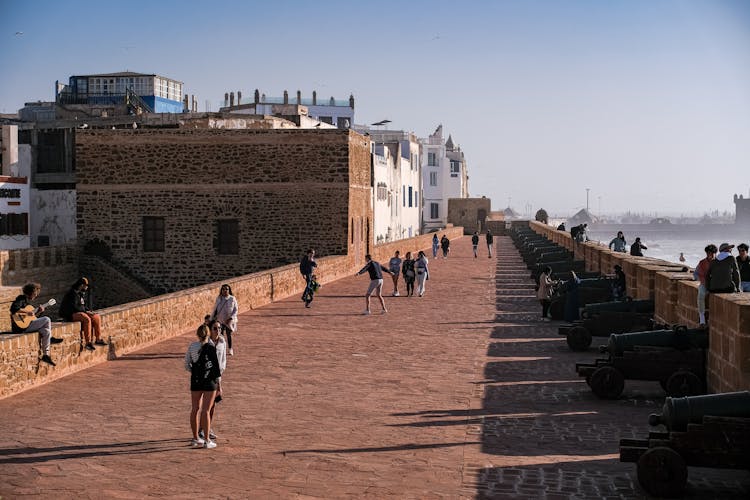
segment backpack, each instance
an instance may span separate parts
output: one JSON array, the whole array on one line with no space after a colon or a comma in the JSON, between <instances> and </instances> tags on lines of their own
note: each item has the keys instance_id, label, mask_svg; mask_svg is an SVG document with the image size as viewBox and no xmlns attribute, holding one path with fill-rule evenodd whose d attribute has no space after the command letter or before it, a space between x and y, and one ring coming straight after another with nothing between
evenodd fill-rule
<instances>
[{"instance_id":1,"label":"backpack","mask_svg":"<svg viewBox=\"0 0 750 500\"><path fill-rule=\"evenodd\" d=\"M191 364L191 378L197 382L209 380L214 381L220 377L220 371L216 357L215 350L212 357L209 350L205 349L208 344L204 344L199 351L198 359Z\"/></svg>"}]
</instances>

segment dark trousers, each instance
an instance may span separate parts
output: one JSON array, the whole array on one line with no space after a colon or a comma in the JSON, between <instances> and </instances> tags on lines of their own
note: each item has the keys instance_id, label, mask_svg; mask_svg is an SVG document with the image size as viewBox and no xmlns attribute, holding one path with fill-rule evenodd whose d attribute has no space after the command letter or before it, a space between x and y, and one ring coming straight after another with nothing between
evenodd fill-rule
<instances>
[{"instance_id":1,"label":"dark trousers","mask_svg":"<svg viewBox=\"0 0 750 500\"><path fill-rule=\"evenodd\" d=\"M414 289L414 281L415 281L414 277L405 277L407 295L413 295Z\"/></svg>"},{"instance_id":2,"label":"dark trousers","mask_svg":"<svg viewBox=\"0 0 750 500\"><path fill-rule=\"evenodd\" d=\"M551 303L552 302L548 299L540 299L540 302L542 306L542 317L547 317Z\"/></svg>"},{"instance_id":3,"label":"dark trousers","mask_svg":"<svg viewBox=\"0 0 750 500\"><path fill-rule=\"evenodd\" d=\"M306 286L303 292L302 296L302 300L307 304L311 303L313 300L313 292L311 288L312 275L304 275L306 282Z\"/></svg>"}]
</instances>

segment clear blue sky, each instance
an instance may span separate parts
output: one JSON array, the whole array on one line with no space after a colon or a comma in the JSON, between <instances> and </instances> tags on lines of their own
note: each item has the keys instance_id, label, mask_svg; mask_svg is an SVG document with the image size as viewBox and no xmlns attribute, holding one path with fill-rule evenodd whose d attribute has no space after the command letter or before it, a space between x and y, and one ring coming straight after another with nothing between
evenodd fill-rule
<instances>
[{"instance_id":1,"label":"clear blue sky","mask_svg":"<svg viewBox=\"0 0 750 500\"><path fill-rule=\"evenodd\" d=\"M256 87L269 96L279 96L285 91L346 99L352 92L356 99L356 123L369 123L388 118L392 129L406 129L425 137L441 123L463 149L468 160L471 196L490 196L494 210L510 205L522 212L529 206L568 216L586 205L586 187L592 212L621 212L627 210L660 214L699 213L714 209L734 211L732 196L750 192L750 1L697 0L405 1L229 1L195 2L131 0L127 2L0 0L0 112L13 113L28 101L53 99L55 79L66 82L70 75L128 70L164 75L184 82L186 92L196 95L202 111L207 101L214 111L222 103L224 92L241 90L248 98Z\"/></svg>"}]
</instances>

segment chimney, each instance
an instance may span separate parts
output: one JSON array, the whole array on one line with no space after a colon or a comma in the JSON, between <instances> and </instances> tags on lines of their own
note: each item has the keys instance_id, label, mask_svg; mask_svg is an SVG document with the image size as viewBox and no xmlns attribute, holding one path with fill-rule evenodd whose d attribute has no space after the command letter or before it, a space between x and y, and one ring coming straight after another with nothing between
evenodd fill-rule
<instances>
[{"instance_id":1,"label":"chimney","mask_svg":"<svg viewBox=\"0 0 750 500\"><path fill-rule=\"evenodd\" d=\"M283 97L283 104L288 104L288 91L286 90L284 90Z\"/></svg>"},{"instance_id":2,"label":"chimney","mask_svg":"<svg viewBox=\"0 0 750 500\"><path fill-rule=\"evenodd\" d=\"M188 94L186 94L184 95L183 104L183 112L188 112L189 110L189 98Z\"/></svg>"},{"instance_id":3,"label":"chimney","mask_svg":"<svg viewBox=\"0 0 750 500\"><path fill-rule=\"evenodd\" d=\"M350 94L349 100L349 104L351 109L354 109L354 99L353 94Z\"/></svg>"},{"instance_id":4,"label":"chimney","mask_svg":"<svg viewBox=\"0 0 750 500\"><path fill-rule=\"evenodd\" d=\"M316 91L313 91L312 96L312 104L315 105L317 104L317 95Z\"/></svg>"},{"instance_id":5,"label":"chimney","mask_svg":"<svg viewBox=\"0 0 750 500\"><path fill-rule=\"evenodd\" d=\"M255 104L259 104L260 102L260 97L259 90L257 89L255 89L254 96L254 102Z\"/></svg>"},{"instance_id":6,"label":"chimney","mask_svg":"<svg viewBox=\"0 0 750 500\"><path fill-rule=\"evenodd\" d=\"M299 89L297 92L297 104L300 105L301 105L301 92Z\"/></svg>"},{"instance_id":7,"label":"chimney","mask_svg":"<svg viewBox=\"0 0 750 500\"><path fill-rule=\"evenodd\" d=\"M234 105L234 95L235 95L233 91L231 92L230 93L230 107L233 107Z\"/></svg>"},{"instance_id":8,"label":"chimney","mask_svg":"<svg viewBox=\"0 0 750 500\"><path fill-rule=\"evenodd\" d=\"M192 96L191 94L192 102L192 110L193 112L197 112L198 111L197 106L197 101L194 94Z\"/></svg>"},{"instance_id":9,"label":"chimney","mask_svg":"<svg viewBox=\"0 0 750 500\"><path fill-rule=\"evenodd\" d=\"M242 94L241 91L237 91L237 104L238 106L241 105L241 98Z\"/></svg>"},{"instance_id":10,"label":"chimney","mask_svg":"<svg viewBox=\"0 0 750 500\"><path fill-rule=\"evenodd\" d=\"M224 107L228 107L229 105L229 94L227 93L225 93L224 100Z\"/></svg>"}]
</instances>

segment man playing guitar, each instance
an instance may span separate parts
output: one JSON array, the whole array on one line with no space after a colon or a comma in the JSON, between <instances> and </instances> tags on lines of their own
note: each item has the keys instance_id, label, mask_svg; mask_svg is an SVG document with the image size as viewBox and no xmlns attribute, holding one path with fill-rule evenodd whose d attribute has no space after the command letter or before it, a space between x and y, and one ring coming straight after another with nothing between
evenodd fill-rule
<instances>
[{"instance_id":1,"label":"man playing guitar","mask_svg":"<svg viewBox=\"0 0 750 500\"><path fill-rule=\"evenodd\" d=\"M56 365L50 357L50 345L60 343L64 340L60 338L55 338L51 336L51 321L49 317L45 317L35 318L36 314L43 312L46 306L42 305L35 308L30 302L38 297L41 290L41 285L37 283L28 283L22 287L23 295L18 295L10 307L12 330L15 333L27 333L38 332L41 346L44 354L41 358L42 361L54 366Z\"/></svg>"}]
</instances>

